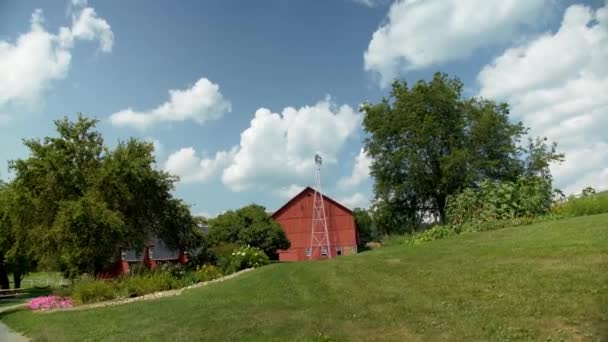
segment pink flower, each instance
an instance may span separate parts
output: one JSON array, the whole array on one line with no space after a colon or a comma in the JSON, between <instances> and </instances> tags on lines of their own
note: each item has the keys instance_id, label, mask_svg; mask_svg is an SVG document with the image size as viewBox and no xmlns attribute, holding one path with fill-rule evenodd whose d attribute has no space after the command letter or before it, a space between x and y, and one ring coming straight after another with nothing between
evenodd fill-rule
<instances>
[{"instance_id":1,"label":"pink flower","mask_svg":"<svg viewBox=\"0 0 608 342\"><path fill-rule=\"evenodd\" d=\"M63 298L56 296L48 296L38 297L33 299L28 303L28 307L32 310L45 310L59 308L69 308L73 306L73 301L69 298Z\"/></svg>"}]
</instances>

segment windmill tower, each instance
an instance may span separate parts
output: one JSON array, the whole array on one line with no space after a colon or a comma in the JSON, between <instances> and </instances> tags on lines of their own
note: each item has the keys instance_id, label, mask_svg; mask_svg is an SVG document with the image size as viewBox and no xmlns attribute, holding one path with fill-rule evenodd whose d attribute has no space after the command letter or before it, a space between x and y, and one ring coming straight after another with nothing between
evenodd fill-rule
<instances>
[{"instance_id":1,"label":"windmill tower","mask_svg":"<svg viewBox=\"0 0 608 342\"><path fill-rule=\"evenodd\" d=\"M315 158L316 169L315 167L315 184L313 202L312 224L311 241L309 260L310 258L311 260L315 250L318 249L321 256L326 256L331 259L330 242L326 218L323 196L321 192L321 185L320 174L322 163L322 158L316 153Z\"/></svg>"}]
</instances>

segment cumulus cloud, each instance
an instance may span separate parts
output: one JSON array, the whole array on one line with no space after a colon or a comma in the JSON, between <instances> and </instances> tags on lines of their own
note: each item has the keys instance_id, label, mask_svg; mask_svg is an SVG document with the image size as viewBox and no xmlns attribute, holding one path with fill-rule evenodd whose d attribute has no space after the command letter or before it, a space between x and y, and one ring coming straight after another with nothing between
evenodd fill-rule
<instances>
[{"instance_id":1,"label":"cumulus cloud","mask_svg":"<svg viewBox=\"0 0 608 342\"><path fill-rule=\"evenodd\" d=\"M364 194L360 193L357 192L351 196L340 199L338 201L347 207L351 209L358 208L368 208L370 203L368 199Z\"/></svg>"},{"instance_id":2,"label":"cumulus cloud","mask_svg":"<svg viewBox=\"0 0 608 342\"><path fill-rule=\"evenodd\" d=\"M364 56L364 69L378 74L382 85L386 85L403 69L418 69L452 60L468 57L476 50L489 45L503 43L509 40L524 27L537 22L544 6L550 0L530 0L526 1L514 0L493 1L481 0L405 0L394 2L391 6L385 21L374 33Z\"/></svg>"},{"instance_id":3,"label":"cumulus cloud","mask_svg":"<svg viewBox=\"0 0 608 342\"><path fill-rule=\"evenodd\" d=\"M305 187L301 185L297 184L292 184L288 186L284 186L278 189L274 190L274 194L278 197L282 198L287 200L292 198L303 190Z\"/></svg>"},{"instance_id":4,"label":"cumulus cloud","mask_svg":"<svg viewBox=\"0 0 608 342\"><path fill-rule=\"evenodd\" d=\"M175 89L169 90L169 100L154 109L143 111L135 111L130 108L115 113L110 116L111 123L116 126L130 126L143 130L157 123L164 122L171 122L191 120L199 124L203 124L207 121L221 118L227 112L231 112L231 105L229 101L225 100L219 90L219 86L213 83L206 78L201 78L191 87L183 90Z\"/></svg>"},{"instance_id":5,"label":"cumulus cloud","mask_svg":"<svg viewBox=\"0 0 608 342\"><path fill-rule=\"evenodd\" d=\"M98 17L94 9L90 7L78 6L73 10L71 27L61 27L56 34L48 32L44 27L44 18L42 10L36 8L31 17L29 31L20 35L14 42L0 40L0 94L0 109L7 107L13 108L22 106L29 107L36 105L45 89L49 88L53 81L65 78L69 69L72 57L71 50L76 40L99 40L101 52L110 52L113 44L113 35L110 25L102 18Z\"/></svg>"},{"instance_id":6,"label":"cumulus cloud","mask_svg":"<svg viewBox=\"0 0 608 342\"><path fill-rule=\"evenodd\" d=\"M342 189L348 189L356 187L369 178L369 174L372 161L369 157L365 152L363 148L361 148L360 153L355 157L355 161L351 175L341 178L338 182L338 186Z\"/></svg>"},{"instance_id":7,"label":"cumulus cloud","mask_svg":"<svg viewBox=\"0 0 608 342\"><path fill-rule=\"evenodd\" d=\"M218 151L213 158L202 158L197 156L193 147L189 147L178 150L170 155L165 163L164 168L169 173L179 176L181 181L185 183L200 182L208 182L217 177L222 170L231 163L236 152L236 147L229 151Z\"/></svg>"},{"instance_id":8,"label":"cumulus cloud","mask_svg":"<svg viewBox=\"0 0 608 342\"><path fill-rule=\"evenodd\" d=\"M596 10L582 5L572 5L566 10L558 32L550 32L517 46L508 49L481 70L478 76L481 96L503 100L511 104L513 115L531 128L531 135L544 136L559 143L560 149L567 154L565 164L551 167L557 184L569 193L576 192L588 185L600 188L608 188L608 99L608 13L608 4Z\"/></svg>"},{"instance_id":9,"label":"cumulus cloud","mask_svg":"<svg viewBox=\"0 0 608 342\"><path fill-rule=\"evenodd\" d=\"M281 186L298 182L310 182L313 176L315 154L320 154L326 164L335 163L339 152L349 137L356 132L361 120L360 115L347 105L337 106L328 98L312 106L306 106L299 108L287 107L279 114L264 108L258 109L248 128L241 135L240 145L232 162L222 173L222 182L233 191L239 191L256 186L260 188Z\"/></svg>"}]
</instances>

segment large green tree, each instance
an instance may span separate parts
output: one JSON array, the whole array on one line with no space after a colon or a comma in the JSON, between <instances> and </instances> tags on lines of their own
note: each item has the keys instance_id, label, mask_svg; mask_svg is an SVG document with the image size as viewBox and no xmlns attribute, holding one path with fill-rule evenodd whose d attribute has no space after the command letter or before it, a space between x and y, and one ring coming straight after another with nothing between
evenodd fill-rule
<instances>
[{"instance_id":1,"label":"large green tree","mask_svg":"<svg viewBox=\"0 0 608 342\"><path fill-rule=\"evenodd\" d=\"M19 229L31 232L36 258L46 264L57 265L69 276L76 276L83 272L96 273L118 258L120 248L142 247L151 236L159 236L172 248L188 248L196 234L195 222L186 206L171 194L176 178L154 167L153 147L151 143L134 139L119 143L113 150L105 146L101 134L94 129L97 121L79 115L75 121L64 119L55 121L58 137L47 137L42 140L32 139L23 141L30 151L29 158L12 161L10 166L15 175L12 185L29 209L23 216Z\"/></svg>"},{"instance_id":2,"label":"large green tree","mask_svg":"<svg viewBox=\"0 0 608 342\"><path fill-rule=\"evenodd\" d=\"M8 274L12 272L14 285L18 289L23 278L35 265L33 255L33 251L31 243L31 232L27 229L29 220L31 216L31 204L26 197L19 195L11 184L7 184L0 182L0 288L9 288Z\"/></svg>"},{"instance_id":3,"label":"large green tree","mask_svg":"<svg viewBox=\"0 0 608 342\"><path fill-rule=\"evenodd\" d=\"M252 204L234 211L232 210L224 213L209 221L210 229L208 238L211 243L217 245L223 243L234 243L242 245L248 245L262 249L271 258L276 257L276 251L280 249L288 249L290 246L290 242L287 238L285 233L278 223L272 220L270 216L265 212L265 207L256 204Z\"/></svg>"},{"instance_id":4,"label":"large green tree","mask_svg":"<svg viewBox=\"0 0 608 342\"><path fill-rule=\"evenodd\" d=\"M527 129L519 122L514 123L509 120L509 105L483 99L463 97L463 85L460 80L439 72L429 81L419 81L411 87L404 81L394 81L389 97L375 104L365 103L361 109L364 114L363 126L368 135L365 144L366 151L372 159L371 174L375 180L375 200L373 211L378 222L385 231L411 229L423 219L424 215L431 215L443 222L446 217L446 203L448 196L457 193L466 187L474 186L485 179L513 181L526 170L521 157L520 139Z\"/></svg>"}]
</instances>

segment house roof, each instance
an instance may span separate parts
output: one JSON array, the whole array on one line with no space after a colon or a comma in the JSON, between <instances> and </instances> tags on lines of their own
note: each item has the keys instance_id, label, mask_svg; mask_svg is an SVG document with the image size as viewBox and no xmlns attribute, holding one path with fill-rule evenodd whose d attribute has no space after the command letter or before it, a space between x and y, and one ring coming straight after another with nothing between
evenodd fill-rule
<instances>
[{"instance_id":1,"label":"house roof","mask_svg":"<svg viewBox=\"0 0 608 342\"><path fill-rule=\"evenodd\" d=\"M296 195L273 213L272 216L273 218L290 205L297 199L307 192L314 192L315 190L309 186L306 186L301 192ZM352 210L335 200L323 194L322 194L324 201L326 201L331 203L341 208L351 214L352 214Z\"/></svg>"}]
</instances>

